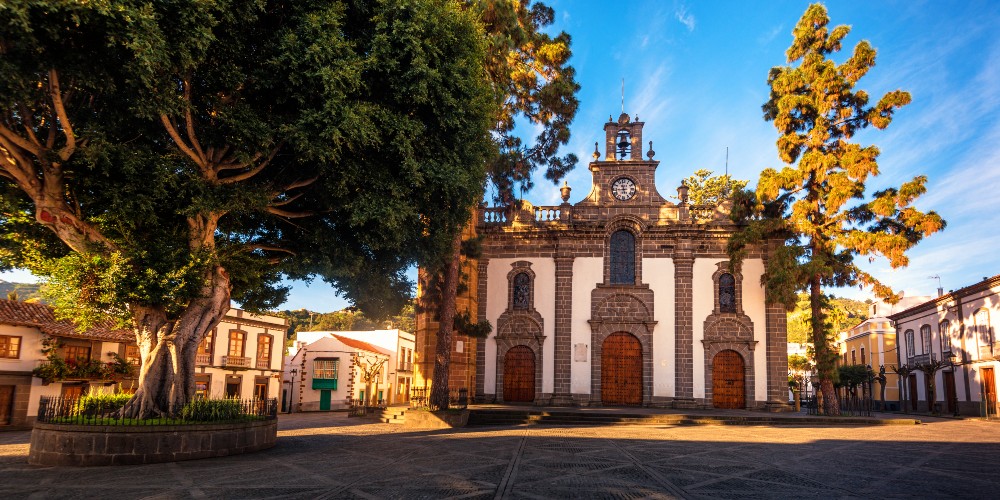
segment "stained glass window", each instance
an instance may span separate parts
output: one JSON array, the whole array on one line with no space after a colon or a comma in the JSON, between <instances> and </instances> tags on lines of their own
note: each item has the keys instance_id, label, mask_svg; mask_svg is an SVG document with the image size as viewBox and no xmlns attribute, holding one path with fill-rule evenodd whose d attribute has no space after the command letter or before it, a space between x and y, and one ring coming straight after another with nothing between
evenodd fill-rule
<instances>
[{"instance_id":1,"label":"stained glass window","mask_svg":"<svg viewBox=\"0 0 1000 500\"><path fill-rule=\"evenodd\" d=\"M611 284L635 284L635 237L628 231L624 230L620 230L612 234L610 241L610 280Z\"/></svg>"},{"instance_id":2,"label":"stained glass window","mask_svg":"<svg viewBox=\"0 0 1000 500\"><path fill-rule=\"evenodd\" d=\"M513 309L529 309L531 302L530 298L531 290L531 280L527 273L522 272L517 274L513 280Z\"/></svg>"},{"instance_id":3,"label":"stained glass window","mask_svg":"<svg viewBox=\"0 0 1000 500\"><path fill-rule=\"evenodd\" d=\"M720 312L725 313L737 313L736 302L736 297L735 280L732 274L724 273L719 278L719 296Z\"/></svg>"}]
</instances>

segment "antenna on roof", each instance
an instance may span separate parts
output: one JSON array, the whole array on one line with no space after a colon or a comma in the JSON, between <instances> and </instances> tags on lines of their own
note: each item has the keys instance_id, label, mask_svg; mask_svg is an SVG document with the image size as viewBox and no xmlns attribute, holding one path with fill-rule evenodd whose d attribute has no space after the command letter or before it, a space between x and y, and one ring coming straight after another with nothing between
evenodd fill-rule
<instances>
[{"instance_id":1,"label":"antenna on roof","mask_svg":"<svg viewBox=\"0 0 1000 500\"><path fill-rule=\"evenodd\" d=\"M728 176L728 145L726 148L725 173L725 175Z\"/></svg>"},{"instance_id":2,"label":"antenna on roof","mask_svg":"<svg viewBox=\"0 0 1000 500\"><path fill-rule=\"evenodd\" d=\"M937 296L939 297L943 295L943 289L941 285L941 280L940 276L936 274L937 275L929 276L928 279L936 279L938 282L938 286L937 290L938 294Z\"/></svg>"},{"instance_id":3,"label":"antenna on roof","mask_svg":"<svg viewBox=\"0 0 1000 500\"><path fill-rule=\"evenodd\" d=\"M622 78L622 84L621 93L622 97L621 99L622 113L624 113L624 88L624 84L625 80L626 79Z\"/></svg>"}]
</instances>

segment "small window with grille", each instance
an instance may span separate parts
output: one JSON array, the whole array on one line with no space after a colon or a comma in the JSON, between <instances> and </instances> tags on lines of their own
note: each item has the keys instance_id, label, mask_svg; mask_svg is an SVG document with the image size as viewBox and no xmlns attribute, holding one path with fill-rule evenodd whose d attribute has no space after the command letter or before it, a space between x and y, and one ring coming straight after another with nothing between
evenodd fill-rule
<instances>
[{"instance_id":1,"label":"small window with grille","mask_svg":"<svg viewBox=\"0 0 1000 500\"><path fill-rule=\"evenodd\" d=\"M512 308L522 310L529 309L531 305L531 280L529 274L522 272L516 275L513 280L513 289Z\"/></svg>"},{"instance_id":2,"label":"small window with grille","mask_svg":"<svg viewBox=\"0 0 1000 500\"><path fill-rule=\"evenodd\" d=\"M736 292L735 279L733 275L729 273L723 273L719 278L718 286L719 288L719 302L720 312L725 313L737 313L736 298Z\"/></svg>"}]
</instances>

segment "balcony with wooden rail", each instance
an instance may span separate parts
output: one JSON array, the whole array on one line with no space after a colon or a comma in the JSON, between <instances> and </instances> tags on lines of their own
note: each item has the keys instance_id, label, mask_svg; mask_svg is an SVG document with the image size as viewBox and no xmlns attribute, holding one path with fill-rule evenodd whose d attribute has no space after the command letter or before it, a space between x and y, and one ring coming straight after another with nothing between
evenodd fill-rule
<instances>
[{"instance_id":1,"label":"balcony with wooden rail","mask_svg":"<svg viewBox=\"0 0 1000 500\"><path fill-rule=\"evenodd\" d=\"M211 365L211 353L196 353L196 366L206 366Z\"/></svg>"}]
</instances>

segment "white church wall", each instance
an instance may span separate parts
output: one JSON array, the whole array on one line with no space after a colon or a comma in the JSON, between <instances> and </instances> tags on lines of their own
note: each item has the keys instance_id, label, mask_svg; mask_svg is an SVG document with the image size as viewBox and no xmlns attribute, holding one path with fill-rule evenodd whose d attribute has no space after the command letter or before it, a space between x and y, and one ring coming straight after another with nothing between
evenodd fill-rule
<instances>
[{"instance_id":1,"label":"white church wall","mask_svg":"<svg viewBox=\"0 0 1000 500\"><path fill-rule=\"evenodd\" d=\"M591 328L588 322L591 318L591 293L596 284L603 281L603 257L581 257L573 260L571 341L572 349L571 374L571 393L576 394L590 394L591 390ZM577 360L577 345L586 345L586 358L583 362Z\"/></svg>"},{"instance_id":2,"label":"white church wall","mask_svg":"<svg viewBox=\"0 0 1000 500\"><path fill-rule=\"evenodd\" d=\"M676 365L675 358L675 297L674 264L671 258L649 258L642 261L643 281L649 285L654 294L654 319L657 323L653 332L653 397L675 397L675 380Z\"/></svg>"},{"instance_id":3,"label":"white church wall","mask_svg":"<svg viewBox=\"0 0 1000 500\"><path fill-rule=\"evenodd\" d=\"M692 307L693 329L693 398L706 398L705 377L705 353L703 341L704 337L704 322L713 311L715 298L714 293L714 284L712 276L718 269L717 264L727 259L711 258L695 259L693 266L693 303Z\"/></svg>"},{"instance_id":4,"label":"white church wall","mask_svg":"<svg viewBox=\"0 0 1000 500\"><path fill-rule=\"evenodd\" d=\"M763 259L745 259L742 264L742 304L744 312L752 320L754 327L754 339L757 343L754 350L755 401L767 401L767 381L766 358L767 347L766 332L766 315L764 287L759 283L764 271Z\"/></svg>"},{"instance_id":5,"label":"white church wall","mask_svg":"<svg viewBox=\"0 0 1000 500\"><path fill-rule=\"evenodd\" d=\"M507 275L511 272L513 262L524 261L532 263L531 268L535 275L533 286L534 306L543 319L543 334L545 338L542 349L542 393L552 393L554 389L554 378L553 369L554 361L555 289L555 266L553 258L508 258L504 259L490 259L487 269L487 295L486 318L495 328L485 346L484 394L496 394L497 345L495 340L497 323L500 316L507 308L508 286Z\"/></svg>"}]
</instances>

